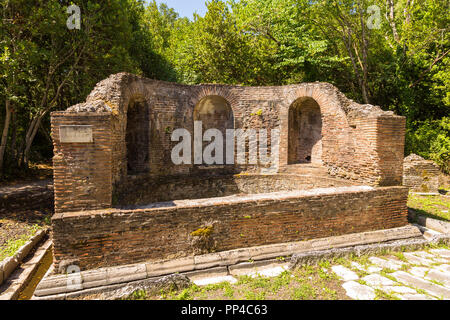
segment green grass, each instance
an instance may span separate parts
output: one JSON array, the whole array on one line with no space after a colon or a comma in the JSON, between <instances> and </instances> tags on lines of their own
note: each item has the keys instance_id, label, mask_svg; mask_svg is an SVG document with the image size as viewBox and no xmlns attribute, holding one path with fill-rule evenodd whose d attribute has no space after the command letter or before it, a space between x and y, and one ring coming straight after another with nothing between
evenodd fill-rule
<instances>
[{"instance_id":1,"label":"green grass","mask_svg":"<svg viewBox=\"0 0 450 320\"><path fill-rule=\"evenodd\" d=\"M276 277L269 278L257 275L253 277L247 275L238 277L237 282L233 284L226 282L204 286L198 286L194 284L184 290L172 291L170 288L157 294L150 295L140 291L132 294L128 299L135 300L155 300L159 299L180 300L239 300L243 299L258 300L326 300L349 299L342 287L342 281L330 270L332 266L338 264L348 266L353 260L365 266L373 265L369 261L370 256L390 257L394 256L403 261L406 267L401 270L408 271L412 264L407 261L402 252L415 250L403 249L399 251L388 251L383 253L358 256L352 255L346 258L324 259L312 265L305 264L294 270L285 271ZM376 290L376 299L387 300L396 300L399 298L394 294L380 290ZM384 268L380 271L380 275L392 280L398 285L397 281L392 275L393 269ZM442 244L430 244L424 248L443 248L448 249L448 245ZM368 284L361 278L369 273L358 271L360 276L358 283L366 285ZM411 287L421 294L427 293L424 291ZM436 280L435 284L443 285Z\"/></svg>"},{"instance_id":2,"label":"green grass","mask_svg":"<svg viewBox=\"0 0 450 320\"><path fill-rule=\"evenodd\" d=\"M261 300L280 299L311 300L316 299L327 300L346 299L345 292L341 287L341 282L333 273L322 270L325 266L330 267L330 262L324 261L320 263L323 267L306 265L294 271L285 271L275 277L270 278L257 275L253 277L247 276L239 276L237 282L233 284L226 282L204 286L198 286L194 284L184 290L174 291L169 288L160 292L151 294L141 291L134 292L126 300L153 300L157 299L170 300L226 300L230 299L235 300Z\"/></svg>"},{"instance_id":3,"label":"green grass","mask_svg":"<svg viewBox=\"0 0 450 320\"><path fill-rule=\"evenodd\" d=\"M441 220L450 221L450 199L442 196L421 196L410 193L408 201L408 207L415 210L418 213L428 217Z\"/></svg>"},{"instance_id":4,"label":"green grass","mask_svg":"<svg viewBox=\"0 0 450 320\"><path fill-rule=\"evenodd\" d=\"M293 290L291 297L292 300L312 300L317 296L315 288L308 284L303 284L299 287L294 289Z\"/></svg>"},{"instance_id":5,"label":"green grass","mask_svg":"<svg viewBox=\"0 0 450 320\"><path fill-rule=\"evenodd\" d=\"M7 241L6 244L1 247L0 248L0 261L12 256L24 245L33 237L40 228L38 225L34 225L29 227L26 233L21 236L17 239L12 239Z\"/></svg>"},{"instance_id":6,"label":"green grass","mask_svg":"<svg viewBox=\"0 0 450 320\"><path fill-rule=\"evenodd\" d=\"M393 294L388 293L378 289L375 289L375 293L376 295L375 300L402 300Z\"/></svg>"}]
</instances>

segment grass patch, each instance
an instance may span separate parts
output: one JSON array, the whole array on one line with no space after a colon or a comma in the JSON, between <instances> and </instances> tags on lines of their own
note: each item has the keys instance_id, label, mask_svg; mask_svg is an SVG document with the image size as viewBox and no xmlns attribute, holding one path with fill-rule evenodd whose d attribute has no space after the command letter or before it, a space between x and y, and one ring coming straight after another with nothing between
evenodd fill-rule
<instances>
[{"instance_id":1,"label":"grass patch","mask_svg":"<svg viewBox=\"0 0 450 320\"><path fill-rule=\"evenodd\" d=\"M18 239L13 239L9 240L1 247L0 248L0 261L4 260L5 258L13 256L20 248L24 245L36 234L39 229L41 229L42 228L37 225L33 225L29 227L25 234L21 235Z\"/></svg>"},{"instance_id":2,"label":"grass patch","mask_svg":"<svg viewBox=\"0 0 450 320\"><path fill-rule=\"evenodd\" d=\"M425 216L435 219L447 221L450 221L450 198L446 197L438 196L421 196L410 193L408 200L408 207L412 208L418 213Z\"/></svg>"},{"instance_id":3,"label":"grass patch","mask_svg":"<svg viewBox=\"0 0 450 320\"><path fill-rule=\"evenodd\" d=\"M312 265L305 264L294 270L285 271L275 277L268 278L258 275L253 277L246 275L238 277L237 282L233 284L226 282L204 286L193 285L186 289L175 292L160 293L160 295L146 296L142 293L137 293L129 299L144 299L148 300L165 299L188 300L239 300L243 299L258 300L350 300L342 286L343 282L331 270L331 266L338 265L351 266L352 260L366 266L372 265L368 257L379 256L383 258L389 258L389 256L382 256L382 253L360 256L349 256L348 258L324 259ZM377 289L375 299L388 300L398 300L398 296ZM398 285L397 279L392 276L393 270L385 268L380 271L380 275L392 280ZM405 261L402 251L408 251L403 249L399 251L389 251L390 258L394 256L400 260ZM369 274L363 271L357 271L360 277L357 282L363 285L368 284L360 278ZM432 245L430 248L448 248L447 244ZM402 270L407 270L411 267L411 263L404 263ZM423 295L427 292L410 287Z\"/></svg>"},{"instance_id":4,"label":"grass patch","mask_svg":"<svg viewBox=\"0 0 450 320\"><path fill-rule=\"evenodd\" d=\"M409 263L409 261L407 260L402 252L394 252L393 255L399 259L401 261L407 263Z\"/></svg>"},{"instance_id":5,"label":"grass patch","mask_svg":"<svg viewBox=\"0 0 450 320\"><path fill-rule=\"evenodd\" d=\"M334 273L323 270L326 267L331 267L330 261L324 261L320 263L323 267L316 265L315 266L305 265L293 271L285 271L275 277L268 277L258 276L252 277L247 275L238 277L237 282L233 284L226 282L204 286L193 285L186 289L177 291L163 291L158 294L149 295L144 292L136 292L127 299L132 300L238 300L288 300L292 299L297 300L348 300L345 291L342 287L342 281L338 280Z\"/></svg>"},{"instance_id":6,"label":"grass patch","mask_svg":"<svg viewBox=\"0 0 450 320\"><path fill-rule=\"evenodd\" d=\"M375 300L402 300L393 294L389 293L388 293L378 289L375 289L375 293L376 295Z\"/></svg>"},{"instance_id":7,"label":"grass patch","mask_svg":"<svg viewBox=\"0 0 450 320\"><path fill-rule=\"evenodd\" d=\"M316 291L311 285L307 284L303 284L299 287L294 289L292 293L291 298L293 300L312 300L317 296Z\"/></svg>"}]
</instances>

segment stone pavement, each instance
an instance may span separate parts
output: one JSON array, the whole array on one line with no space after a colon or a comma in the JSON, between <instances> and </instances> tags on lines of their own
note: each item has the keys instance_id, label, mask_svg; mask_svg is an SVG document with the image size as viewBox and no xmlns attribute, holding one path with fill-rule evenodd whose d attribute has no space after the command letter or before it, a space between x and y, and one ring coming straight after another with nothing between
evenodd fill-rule
<instances>
[{"instance_id":1,"label":"stone pavement","mask_svg":"<svg viewBox=\"0 0 450 320\"><path fill-rule=\"evenodd\" d=\"M391 255L384 257L370 257L364 264L353 262L348 266L339 265L331 267L331 272L333 272L344 282L343 287L346 291L347 295L353 299L362 300L372 300L378 297L383 298L407 300L431 300L442 299L446 300L450 299L450 250L446 249L431 249L428 251L408 252L401 254Z\"/></svg>"},{"instance_id":2,"label":"stone pavement","mask_svg":"<svg viewBox=\"0 0 450 320\"><path fill-rule=\"evenodd\" d=\"M388 255L382 257L374 256L360 262L345 260L347 266L335 265L323 271L336 274L343 282L343 287L350 298L358 300L373 300L377 298L386 299L417 300L427 300L450 299L450 249L431 249L427 251L423 251L399 253ZM256 276L275 277L289 268L287 263L271 264L255 267L250 266L233 270L229 274L225 268L218 268L212 273L195 276L187 276L199 286L218 283L225 281L232 283L236 283L238 277L243 275Z\"/></svg>"}]
</instances>

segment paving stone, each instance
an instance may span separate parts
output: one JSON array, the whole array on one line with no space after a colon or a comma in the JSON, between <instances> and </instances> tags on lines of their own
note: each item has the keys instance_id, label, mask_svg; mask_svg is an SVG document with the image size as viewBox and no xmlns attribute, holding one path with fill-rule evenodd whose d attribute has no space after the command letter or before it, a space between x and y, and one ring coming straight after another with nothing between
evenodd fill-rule
<instances>
[{"instance_id":1,"label":"paving stone","mask_svg":"<svg viewBox=\"0 0 450 320\"><path fill-rule=\"evenodd\" d=\"M390 260L383 259L376 257L370 257L369 260L372 263L378 266L378 267L390 269L394 270L398 270L402 268L403 263L390 259Z\"/></svg>"},{"instance_id":2,"label":"paving stone","mask_svg":"<svg viewBox=\"0 0 450 320\"><path fill-rule=\"evenodd\" d=\"M392 274L399 282L405 283L413 287L424 290L430 294L440 298L441 297L445 299L450 299L450 289L432 283L414 276L402 271L398 271Z\"/></svg>"},{"instance_id":3,"label":"paving stone","mask_svg":"<svg viewBox=\"0 0 450 320\"><path fill-rule=\"evenodd\" d=\"M420 257L417 256L412 253L408 253L404 253L405 258L410 262L410 263L418 265L430 266L434 263L432 260Z\"/></svg>"},{"instance_id":4,"label":"paving stone","mask_svg":"<svg viewBox=\"0 0 450 320\"><path fill-rule=\"evenodd\" d=\"M421 267L412 267L408 272L417 277L423 278L428 271L430 270L429 268Z\"/></svg>"},{"instance_id":5,"label":"paving stone","mask_svg":"<svg viewBox=\"0 0 450 320\"><path fill-rule=\"evenodd\" d=\"M236 283L237 281L237 279L232 276L228 276L230 275L226 276L222 276L205 278L200 278L192 281L197 285L200 286L210 285L211 284L216 284L224 282L228 282L232 284Z\"/></svg>"},{"instance_id":6,"label":"paving stone","mask_svg":"<svg viewBox=\"0 0 450 320\"><path fill-rule=\"evenodd\" d=\"M391 286L395 285L395 282L390 279L389 279L378 274L371 274L361 279L364 281L369 285L373 287L376 287Z\"/></svg>"},{"instance_id":7,"label":"paving stone","mask_svg":"<svg viewBox=\"0 0 450 320\"><path fill-rule=\"evenodd\" d=\"M371 266L366 267L356 262L353 262L351 263L353 267L361 271L367 272L370 273L375 273L381 271L382 269L381 267Z\"/></svg>"},{"instance_id":8,"label":"paving stone","mask_svg":"<svg viewBox=\"0 0 450 320\"><path fill-rule=\"evenodd\" d=\"M434 257L433 260L435 263L440 264L445 264L450 262L450 258L442 258Z\"/></svg>"},{"instance_id":9,"label":"paving stone","mask_svg":"<svg viewBox=\"0 0 450 320\"><path fill-rule=\"evenodd\" d=\"M450 275L450 265L445 264L441 264L443 265L435 266L435 268L436 270L441 271L445 273L449 273Z\"/></svg>"},{"instance_id":10,"label":"paving stone","mask_svg":"<svg viewBox=\"0 0 450 320\"><path fill-rule=\"evenodd\" d=\"M383 286L383 291L390 293L403 294L416 294L417 292L417 291L409 287L401 286L385 286L384 288Z\"/></svg>"},{"instance_id":11,"label":"paving stone","mask_svg":"<svg viewBox=\"0 0 450 320\"><path fill-rule=\"evenodd\" d=\"M230 274L234 276L240 276L247 275L251 277L256 277L260 276L267 277L275 277L285 271L289 269L289 265L286 263L281 264L279 263L275 264L273 263L259 266L252 263L244 263L246 264L241 264L237 266L229 267Z\"/></svg>"},{"instance_id":12,"label":"paving stone","mask_svg":"<svg viewBox=\"0 0 450 320\"><path fill-rule=\"evenodd\" d=\"M441 257L450 258L450 250L444 249L431 249L430 252L431 252L435 255L439 257Z\"/></svg>"},{"instance_id":13,"label":"paving stone","mask_svg":"<svg viewBox=\"0 0 450 320\"><path fill-rule=\"evenodd\" d=\"M348 281L343 284L343 287L346 291L347 296L348 296L353 299L358 300L374 300L376 296L374 289L370 288L369 286L363 285L357 282L353 281Z\"/></svg>"},{"instance_id":14,"label":"paving stone","mask_svg":"<svg viewBox=\"0 0 450 320\"><path fill-rule=\"evenodd\" d=\"M251 276L255 276L259 275L265 277L276 277L281 274L288 269L286 266L278 266L276 267L263 269L249 274Z\"/></svg>"},{"instance_id":15,"label":"paving stone","mask_svg":"<svg viewBox=\"0 0 450 320\"><path fill-rule=\"evenodd\" d=\"M413 254L419 257L431 259L433 259L435 256L427 252L423 251L416 251L418 252L413 252Z\"/></svg>"},{"instance_id":16,"label":"paving stone","mask_svg":"<svg viewBox=\"0 0 450 320\"><path fill-rule=\"evenodd\" d=\"M425 295L417 294L406 294L399 297L400 298L403 300L438 300L436 299Z\"/></svg>"},{"instance_id":17,"label":"paving stone","mask_svg":"<svg viewBox=\"0 0 450 320\"><path fill-rule=\"evenodd\" d=\"M414 252L413 254L421 258L432 260L434 262L441 263L445 263L450 262L450 257L448 258L443 257L436 255L431 254L427 252L421 251L419 252Z\"/></svg>"},{"instance_id":18,"label":"paving stone","mask_svg":"<svg viewBox=\"0 0 450 320\"><path fill-rule=\"evenodd\" d=\"M344 281L358 280L360 278L359 277L356 273L345 267L340 265L336 266L334 266L331 268L334 273L341 279Z\"/></svg>"},{"instance_id":19,"label":"paving stone","mask_svg":"<svg viewBox=\"0 0 450 320\"><path fill-rule=\"evenodd\" d=\"M425 278L429 280L434 280L443 283L445 287L450 287L450 273L446 273L438 270L433 269L429 271Z\"/></svg>"},{"instance_id":20,"label":"paving stone","mask_svg":"<svg viewBox=\"0 0 450 320\"><path fill-rule=\"evenodd\" d=\"M352 267L361 271L366 271L366 268L360 264L356 262L351 262Z\"/></svg>"}]
</instances>

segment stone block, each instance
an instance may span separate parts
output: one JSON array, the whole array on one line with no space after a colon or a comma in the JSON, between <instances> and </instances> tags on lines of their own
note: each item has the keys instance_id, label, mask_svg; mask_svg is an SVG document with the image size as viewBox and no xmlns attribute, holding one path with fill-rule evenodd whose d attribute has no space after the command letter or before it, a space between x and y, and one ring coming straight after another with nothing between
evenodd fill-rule
<instances>
[{"instance_id":1,"label":"stone block","mask_svg":"<svg viewBox=\"0 0 450 320\"><path fill-rule=\"evenodd\" d=\"M153 277L163 275L180 272L185 272L194 270L195 266L194 257L188 257L184 258L167 261L161 262L150 262L145 264L148 277Z\"/></svg>"},{"instance_id":2,"label":"stone block","mask_svg":"<svg viewBox=\"0 0 450 320\"><path fill-rule=\"evenodd\" d=\"M236 264L240 262L247 261L251 259L251 249L245 249L247 248L243 249L240 249L232 250L224 252L220 252L218 253L222 260L222 261L226 262L227 265L232 265Z\"/></svg>"},{"instance_id":3,"label":"stone block","mask_svg":"<svg viewBox=\"0 0 450 320\"><path fill-rule=\"evenodd\" d=\"M145 264L136 264L132 265L113 267L107 268L106 272L107 274L107 283L108 285L128 282L145 279L147 278L147 270Z\"/></svg>"},{"instance_id":4,"label":"stone block","mask_svg":"<svg viewBox=\"0 0 450 320\"><path fill-rule=\"evenodd\" d=\"M89 125L63 125L59 127L60 141L62 143L93 143L93 127Z\"/></svg>"},{"instance_id":5,"label":"stone block","mask_svg":"<svg viewBox=\"0 0 450 320\"><path fill-rule=\"evenodd\" d=\"M222 265L222 260L220 254L216 253L212 253L214 254L207 254L198 256L194 256L194 260L195 270L198 270L220 266Z\"/></svg>"},{"instance_id":6,"label":"stone block","mask_svg":"<svg viewBox=\"0 0 450 320\"><path fill-rule=\"evenodd\" d=\"M3 267L2 266L3 272L3 276L5 282L11 274L12 274L19 264L19 261L14 257L10 257L6 258L2 261Z\"/></svg>"},{"instance_id":7,"label":"stone block","mask_svg":"<svg viewBox=\"0 0 450 320\"><path fill-rule=\"evenodd\" d=\"M108 285L108 273L106 269L96 269L98 270L93 270L83 271L81 274L82 281L82 285L83 289L95 288L96 287L104 286Z\"/></svg>"}]
</instances>

